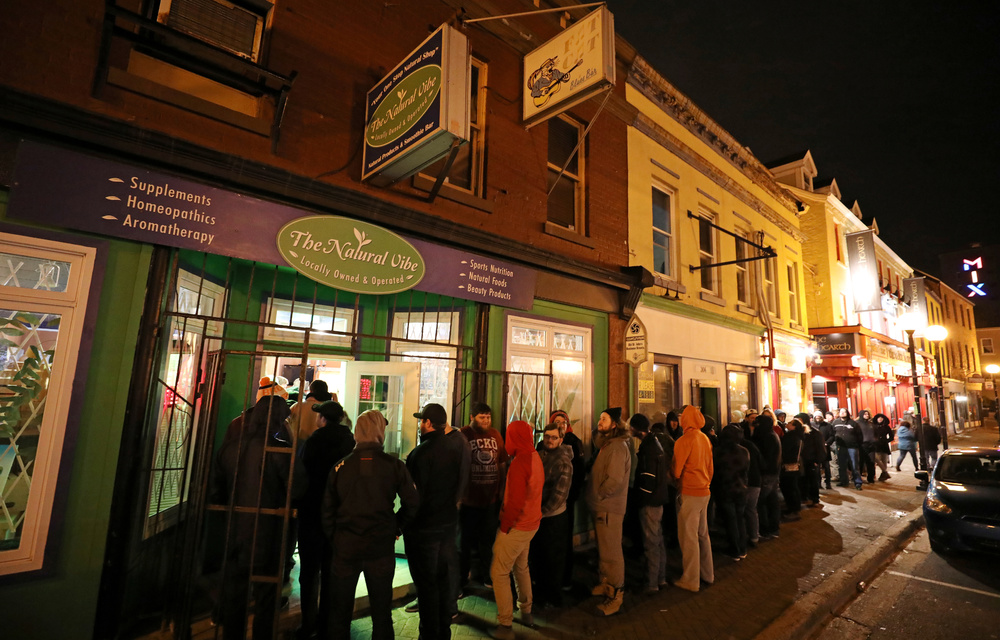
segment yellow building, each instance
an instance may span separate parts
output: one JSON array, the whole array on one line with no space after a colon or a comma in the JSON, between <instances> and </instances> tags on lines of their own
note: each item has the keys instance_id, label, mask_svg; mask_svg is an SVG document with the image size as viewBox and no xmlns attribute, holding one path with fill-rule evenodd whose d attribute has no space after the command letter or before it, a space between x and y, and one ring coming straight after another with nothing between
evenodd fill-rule
<instances>
[{"instance_id":1,"label":"yellow building","mask_svg":"<svg viewBox=\"0 0 1000 640\"><path fill-rule=\"evenodd\" d=\"M693 402L724 425L747 409L768 405L794 415L807 407L807 378L811 356L803 288L802 247L798 203L775 180L759 160L639 56L632 57L626 88L627 103L636 110L628 131L629 204L629 265L647 269L654 275L635 309L648 334L649 359L635 371L637 409L650 415Z\"/></svg>"},{"instance_id":2,"label":"yellow building","mask_svg":"<svg viewBox=\"0 0 1000 640\"><path fill-rule=\"evenodd\" d=\"M801 216L801 230L807 239L803 245L805 272L804 286L810 333L815 337L820 360L812 369L812 395L815 408L830 412L845 407L855 416L863 409L885 414L895 421L913 407L914 397L908 339L901 326L900 317L910 308L903 296L903 280L912 277L914 271L878 235L878 226L873 218L869 225L863 220L860 206L856 203L849 209L842 201L836 179L822 184L816 182L818 172L810 151L805 151L769 164L771 171L792 197L801 202L805 210ZM873 230L881 310L856 313L845 235L869 230ZM926 351L916 352L916 368L920 386L929 388L934 384L925 367ZM926 416L926 399L921 407L921 414Z\"/></svg>"},{"instance_id":3,"label":"yellow building","mask_svg":"<svg viewBox=\"0 0 1000 640\"><path fill-rule=\"evenodd\" d=\"M944 326L948 332L947 338L940 344L940 361L943 380L945 418L951 433L958 432L967 427L976 427L982 424L980 401L983 386L982 365L979 352L973 302L935 277L925 274L930 299L934 300L935 308L930 310L932 323Z\"/></svg>"}]
</instances>

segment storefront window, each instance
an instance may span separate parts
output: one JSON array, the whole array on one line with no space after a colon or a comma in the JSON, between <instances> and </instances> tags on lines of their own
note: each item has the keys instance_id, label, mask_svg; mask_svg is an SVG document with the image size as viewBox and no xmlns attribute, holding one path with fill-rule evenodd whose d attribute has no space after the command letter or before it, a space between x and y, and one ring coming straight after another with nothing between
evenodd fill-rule
<instances>
[{"instance_id":1,"label":"storefront window","mask_svg":"<svg viewBox=\"0 0 1000 640\"><path fill-rule=\"evenodd\" d=\"M78 352L94 254L92 249L0 233L0 576L41 568L52 510Z\"/></svg>"},{"instance_id":2,"label":"storefront window","mask_svg":"<svg viewBox=\"0 0 1000 640\"><path fill-rule=\"evenodd\" d=\"M507 421L525 420L538 431L544 426L551 411L559 408L567 412L573 425L590 425L591 388L590 329L512 316L508 320L508 372ZM589 427L577 432L583 440L589 440Z\"/></svg>"},{"instance_id":3,"label":"storefront window","mask_svg":"<svg viewBox=\"0 0 1000 640\"><path fill-rule=\"evenodd\" d=\"M392 361L421 363L420 407L433 402L448 408L452 407L455 368L458 348L449 345L457 344L459 332L459 312L432 312L418 313L396 312L393 319Z\"/></svg>"},{"instance_id":4,"label":"storefront window","mask_svg":"<svg viewBox=\"0 0 1000 640\"><path fill-rule=\"evenodd\" d=\"M798 413L802 411L802 400L803 396L802 389L801 375L793 373L785 373L781 372L779 375L780 408L790 416Z\"/></svg>"},{"instance_id":5,"label":"storefront window","mask_svg":"<svg viewBox=\"0 0 1000 640\"><path fill-rule=\"evenodd\" d=\"M749 372L729 370L728 375L728 395L729 421L736 421L743 418L748 408L752 408L759 409L755 405L754 396L752 386L753 374ZM734 414L738 411L739 415Z\"/></svg>"},{"instance_id":6,"label":"storefront window","mask_svg":"<svg viewBox=\"0 0 1000 640\"><path fill-rule=\"evenodd\" d=\"M678 409L678 388L677 365L663 361L661 356L649 359L637 369L637 411L647 416L653 422L664 420L665 414Z\"/></svg>"}]
</instances>

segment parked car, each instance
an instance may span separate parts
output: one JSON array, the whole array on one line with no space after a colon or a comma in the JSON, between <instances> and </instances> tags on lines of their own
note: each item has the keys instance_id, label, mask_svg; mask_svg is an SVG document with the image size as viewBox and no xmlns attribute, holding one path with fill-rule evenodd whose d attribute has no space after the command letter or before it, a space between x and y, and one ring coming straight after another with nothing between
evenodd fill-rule
<instances>
[{"instance_id":1,"label":"parked car","mask_svg":"<svg viewBox=\"0 0 1000 640\"><path fill-rule=\"evenodd\" d=\"M923 507L923 512L932 550L940 553L951 549L1000 553L1000 447L952 448L944 451L932 473Z\"/></svg>"}]
</instances>

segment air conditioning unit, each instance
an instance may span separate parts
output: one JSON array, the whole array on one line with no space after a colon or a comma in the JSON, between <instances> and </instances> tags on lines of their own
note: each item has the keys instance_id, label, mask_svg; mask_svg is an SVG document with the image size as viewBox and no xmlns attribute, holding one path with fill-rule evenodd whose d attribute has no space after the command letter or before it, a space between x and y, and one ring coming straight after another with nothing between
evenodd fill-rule
<instances>
[{"instance_id":1,"label":"air conditioning unit","mask_svg":"<svg viewBox=\"0 0 1000 640\"><path fill-rule=\"evenodd\" d=\"M257 63L266 19L266 12L259 12L221 0L160 0L157 16L157 21L171 28L203 41L211 45Z\"/></svg>"}]
</instances>

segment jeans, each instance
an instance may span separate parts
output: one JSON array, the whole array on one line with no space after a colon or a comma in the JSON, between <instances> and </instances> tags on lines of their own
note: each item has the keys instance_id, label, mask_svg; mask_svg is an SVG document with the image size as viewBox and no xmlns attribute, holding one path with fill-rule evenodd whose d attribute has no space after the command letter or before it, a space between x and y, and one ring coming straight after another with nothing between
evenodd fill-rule
<instances>
[{"instance_id":1,"label":"jeans","mask_svg":"<svg viewBox=\"0 0 1000 640\"><path fill-rule=\"evenodd\" d=\"M847 474L850 473L856 486L859 487L863 484L859 468L860 450L856 448L852 448L840 445L837 450L840 473L839 484L846 487L850 481Z\"/></svg>"},{"instance_id":2,"label":"jeans","mask_svg":"<svg viewBox=\"0 0 1000 640\"><path fill-rule=\"evenodd\" d=\"M640 510L640 517L644 538L644 549L647 562L647 587L653 589L666 582L666 551L662 528L663 506L643 506Z\"/></svg>"},{"instance_id":3,"label":"jeans","mask_svg":"<svg viewBox=\"0 0 1000 640\"><path fill-rule=\"evenodd\" d=\"M884 452L877 452L874 454L875 458L875 462L878 468L881 470L882 474L888 474L889 454Z\"/></svg>"},{"instance_id":4,"label":"jeans","mask_svg":"<svg viewBox=\"0 0 1000 640\"><path fill-rule=\"evenodd\" d=\"M709 496L690 496L682 494L677 498L678 510L678 530L682 555L683 574L676 584L682 588L695 592L699 590L699 579L710 584L714 582L714 570L707 515Z\"/></svg>"},{"instance_id":5,"label":"jeans","mask_svg":"<svg viewBox=\"0 0 1000 640\"><path fill-rule=\"evenodd\" d=\"M832 475L831 468L831 460L824 460L822 463L822 468L824 480L827 488L830 488Z\"/></svg>"},{"instance_id":6,"label":"jeans","mask_svg":"<svg viewBox=\"0 0 1000 640\"><path fill-rule=\"evenodd\" d=\"M748 540L756 544L759 539L759 517L757 507L761 489L760 487L748 487L746 500L743 517L744 517L747 536Z\"/></svg>"},{"instance_id":7,"label":"jeans","mask_svg":"<svg viewBox=\"0 0 1000 640\"><path fill-rule=\"evenodd\" d=\"M460 547L459 576L460 588L464 588L469 579L472 563L472 553L475 549L479 555L480 569L480 577L485 583L490 571L492 559L492 549L499 524L498 504L493 504L486 507L477 507L462 505L460 512Z\"/></svg>"},{"instance_id":8,"label":"jeans","mask_svg":"<svg viewBox=\"0 0 1000 640\"><path fill-rule=\"evenodd\" d=\"M782 471L780 475L780 486L782 494L784 497L786 511L793 514L797 514L801 509L801 502L799 482L800 481L801 471L794 471L790 472Z\"/></svg>"},{"instance_id":9,"label":"jeans","mask_svg":"<svg viewBox=\"0 0 1000 640\"><path fill-rule=\"evenodd\" d=\"M718 511L722 518L726 530L729 547L729 555L735 558L746 556L747 551L747 540L746 521L744 517L744 511L747 499L745 493L731 496L718 500Z\"/></svg>"},{"instance_id":10,"label":"jeans","mask_svg":"<svg viewBox=\"0 0 1000 640\"><path fill-rule=\"evenodd\" d=\"M538 530L531 542L529 560L535 582L533 600L537 604L547 603L556 606L561 605L562 598L561 589L568 549L566 542L566 531L571 529L571 512L565 511L560 514L542 518Z\"/></svg>"},{"instance_id":11,"label":"jeans","mask_svg":"<svg viewBox=\"0 0 1000 640\"><path fill-rule=\"evenodd\" d=\"M778 475L762 475L760 493L758 503L758 512L760 519L760 536L775 535L779 532L780 520L780 505L777 491Z\"/></svg>"},{"instance_id":12,"label":"jeans","mask_svg":"<svg viewBox=\"0 0 1000 640\"><path fill-rule=\"evenodd\" d=\"M907 453L909 453L912 459L914 465L914 469L917 470L920 468L917 461L916 452L913 450L904 450L900 449L896 464L897 470L900 467Z\"/></svg>"},{"instance_id":13,"label":"jeans","mask_svg":"<svg viewBox=\"0 0 1000 640\"><path fill-rule=\"evenodd\" d=\"M457 561L455 525L440 528L411 531L404 534L405 550L419 601L419 635L424 640L447 640L450 636L451 608L450 604L454 593L452 582L452 569Z\"/></svg>"},{"instance_id":14,"label":"jeans","mask_svg":"<svg viewBox=\"0 0 1000 640\"><path fill-rule=\"evenodd\" d=\"M332 557L330 545L320 527L303 522L299 528L299 546L300 566L299 579L300 591L301 625L304 634L318 633L320 638L326 637L328 627L330 590L329 573Z\"/></svg>"},{"instance_id":15,"label":"jeans","mask_svg":"<svg viewBox=\"0 0 1000 640\"><path fill-rule=\"evenodd\" d=\"M867 473L867 479L869 483L873 483L875 479L876 463L875 465L876 443L874 442L865 442L862 444L861 455L861 464Z\"/></svg>"},{"instance_id":16,"label":"jeans","mask_svg":"<svg viewBox=\"0 0 1000 640\"><path fill-rule=\"evenodd\" d=\"M395 568L395 556L391 555L373 559L361 559L335 555L331 563L331 596L332 604L329 637L334 640L349 640L351 636L351 621L353 616L356 588L359 576L363 571L368 591L372 623L371 638L379 640L391 640L394 636L394 632L391 613L392 597L392 585Z\"/></svg>"},{"instance_id":17,"label":"jeans","mask_svg":"<svg viewBox=\"0 0 1000 640\"><path fill-rule=\"evenodd\" d=\"M803 474L805 490L805 499L811 501L815 504L820 503L819 493L821 482L821 468L819 463L814 462L804 463L804 474Z\"/></svg>"},{"instance_id":18,"label":"jeans","mask_svg":"<svg viewBox=\"0 0 1000 640\"><path fill-rule=\"evenodd\" d=\"M606 512L596 512L594 516L599 558L599 572L600 580L619 590L624 586L625 576L625 570L622 543L622 530L624 514L617 514Z\"/></svg>"},{"instance_id":19,"label":"jeans","mask_svg":"<svg viewBox=\"0 0 1000 640\"><path fill-rule=\"evenodd\" d=\"M513 601L510 586L510 577L512 570L518 599L518 609L525 614L530 614L532 609L532 589L528 563L530 543L537 530L527 531L511 528L507 533L498 530L493 548L493 560L490 572L497 609L498 625L511 627L513 620Z\"/></svg>"}]
</instances>

